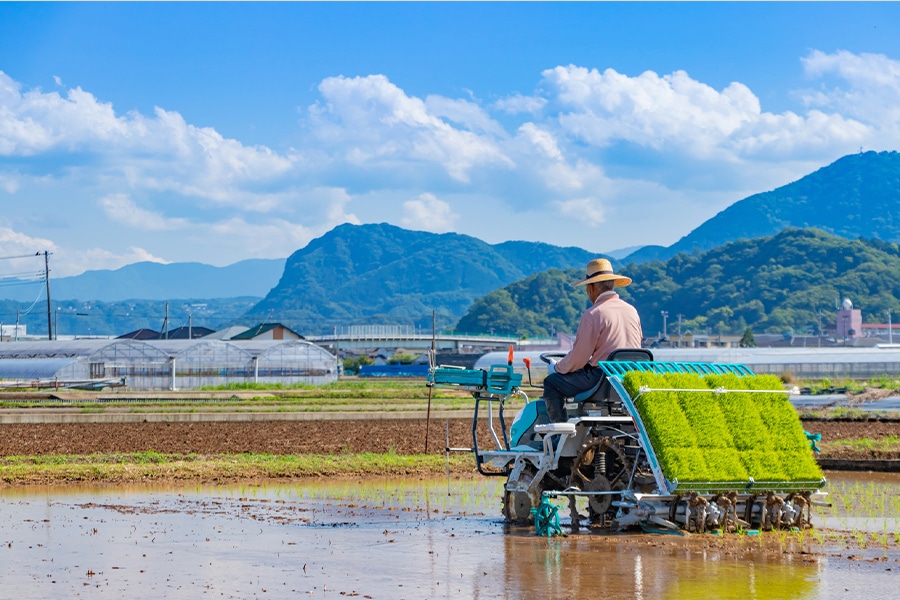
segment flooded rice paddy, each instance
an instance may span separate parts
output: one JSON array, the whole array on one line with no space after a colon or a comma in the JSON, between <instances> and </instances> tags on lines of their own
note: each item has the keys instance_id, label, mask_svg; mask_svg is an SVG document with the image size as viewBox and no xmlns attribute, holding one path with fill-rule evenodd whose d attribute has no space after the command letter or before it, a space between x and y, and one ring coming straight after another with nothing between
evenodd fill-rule
<instances>
[{"instance_id":1,"label":"flooded rice paddy","mask_svg":"<svg viewBox=\"0 0 900 600\"><path fill-rule=\"evenodd\" d=\"M530 528L508 529L499 516L500 480L324 480L260 485L136 487L27 487L0 489L0 598L347 598L682 598L881 598L894 596L900 560L900 474L829 474L829 490L834 507L814 512L815 529L797 533L672 536L635 533L538 538Z\"/></svg>"}]
</instances>

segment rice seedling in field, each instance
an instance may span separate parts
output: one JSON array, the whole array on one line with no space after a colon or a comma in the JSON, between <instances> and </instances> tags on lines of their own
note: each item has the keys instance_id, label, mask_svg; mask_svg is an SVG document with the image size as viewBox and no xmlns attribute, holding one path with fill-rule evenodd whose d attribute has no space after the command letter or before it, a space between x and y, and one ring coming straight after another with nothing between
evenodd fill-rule
<instances>
[{"instance_id":1,"label":"rice seedling in field","mask_svg":"<svg viewBox=\"0 0 900 600\"><path fill-rule=\"evenodd\" d=\"M750 478L757 482L779 482L820 481L823 474L814 459L801 423L777 377L724 375L666 374L631 372L624 376L625 387L636 400L636 406L666 477L688 487L701 488L704 482L748 482ZM650 389L639 394L641 387Z\"/></svg>"}]
</instances>

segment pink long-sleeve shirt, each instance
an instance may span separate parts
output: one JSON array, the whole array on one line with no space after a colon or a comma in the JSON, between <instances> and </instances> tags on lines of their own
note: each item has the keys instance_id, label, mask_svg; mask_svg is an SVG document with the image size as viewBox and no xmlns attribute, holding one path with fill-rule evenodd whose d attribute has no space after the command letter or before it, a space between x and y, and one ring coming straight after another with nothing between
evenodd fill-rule
<instances>
[{"instance_id":1,"label":"pink long-sleeve shirt","mask_svg":"<svg viewBox=\"0 0 900 600\"><path fill-rule=\"evenodd\" d=\"M621 348L640 348L642 339L642 330L639 316L635 308L623 300L613 290L600 295L594 303L581 317L573 347L566 356L556 364L555 368L558 373L568 373L582 368L589 363L596 366L598 361L605 360L613 350Z\"/></svg>"}]
</instances>

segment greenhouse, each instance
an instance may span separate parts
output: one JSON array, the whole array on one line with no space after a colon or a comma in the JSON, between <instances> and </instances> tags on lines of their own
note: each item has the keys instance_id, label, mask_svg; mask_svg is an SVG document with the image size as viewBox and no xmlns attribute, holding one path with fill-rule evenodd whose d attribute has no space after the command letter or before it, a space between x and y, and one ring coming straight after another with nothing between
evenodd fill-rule
<instances>
[{"instance_id":1,"label":"greenhouse","mask_svg":"<svg viewBox=\"0 0 900 600\"><path fill-rule=\"evenodd\" d=\"M87 340L66 341L10 342L0 344L0 387L64 387L97 388L122 385L134 390L183 390L237 383L286 384L323 384L335 381L338 376L338 359L322 348L304 340L251 340L245 341L199 340Z\"/></svg>"}]
</instances>

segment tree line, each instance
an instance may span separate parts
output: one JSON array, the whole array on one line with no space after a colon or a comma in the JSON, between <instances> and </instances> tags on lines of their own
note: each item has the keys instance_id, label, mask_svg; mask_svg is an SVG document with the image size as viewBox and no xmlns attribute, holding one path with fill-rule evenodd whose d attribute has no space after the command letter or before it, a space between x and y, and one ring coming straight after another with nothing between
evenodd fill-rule
<instances>
[{"instance_id":1,"label":"tree line","mask_svg":"<svg viewBox=\"0 0 900 600\"><path fill-rule=\"evenodd\" d=\"M886 322L887 311L900 312L900 246L875 239L848 240L816 229L789 228L773 236L735 241L704 252L682 253L667 260L628 264L618 271L633 278L631 287L617 288L621 296L638 308L646 336L663 331L663 311L667 311L668 334L673 334L680 313L682 332L740 334L748 330L771 333L817 333L833 322L841 301L848 297L862 311L864 322ZM579 269L550 269L513 283L476 300L455 328L457 332L490 333L528 337L549 337L558 332L573 333L588 300L583 287L573 288L572 282L584 277Z\"/></svg>"}]
</instances>

